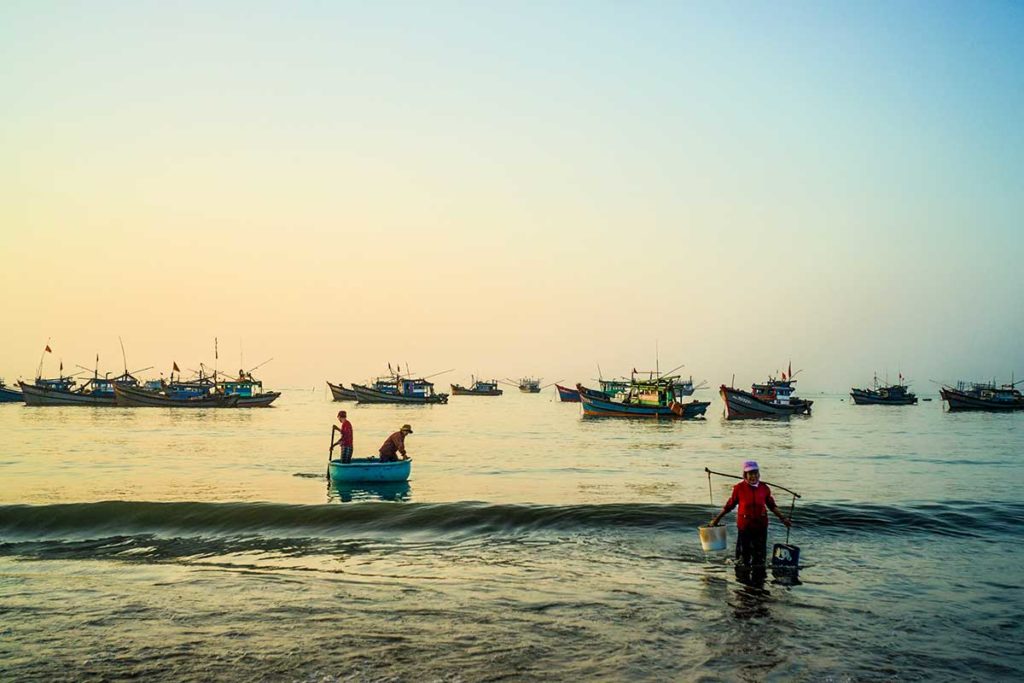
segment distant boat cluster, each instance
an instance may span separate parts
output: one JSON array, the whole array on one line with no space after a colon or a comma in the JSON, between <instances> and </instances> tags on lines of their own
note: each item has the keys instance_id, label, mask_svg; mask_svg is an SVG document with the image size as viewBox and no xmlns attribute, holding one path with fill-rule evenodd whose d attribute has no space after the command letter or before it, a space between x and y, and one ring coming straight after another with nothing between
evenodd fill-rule
<instances>
[{"instance_id":1,"label":"distant boat cluster","mask_svg":"<svg viewBox=\"0 0 1024 683\"><path fill-rule=\"evenodd\" d=\"M450 384L450 394L438 392L429 378L452 370L425 377L416 377L408 370L394 369L388 364L388 374L363 383L327 383L334 400L364 403L428 405L447 404L450 396L502 396L501 384L517 387L521 393L536 394L553 385L561 402L580 402L584 416L607 417L697 418L704 416L711 402L691 398L695 391L706 388L705 383L695 386L692 378L658 371L632 372L629 377L597 380L599 388L591 388L579 383L569 387L556 382L544 385L539 377L497 380L472 377L469 385ZM232 408L268 407L280 397L280 392L265 391L262 382L243 368L234 376L203 366L185 380L175 363L169 379L140 380L126 368L118 376L100 375L97 367L84 382L62 372L56 378L42 378L42 360L34 383L19 381L17 391L0 380L0 402L22 402L31 406L68 406L72 405L137 407ZM795 415L811 416L813 401L796 396L794 373L790 365L779 377L769 376L766 381L753 383L749 391L723 384L719 388L727 419L779 418ZM942 385L940 394L950 411L1024 411L1024 398L1013 380L1005 385L992 382L959 382L954 386ZM914 405L919 401L901 374L896 384L880 383L876 374L871 387L851 389L850 396L856 405Z\"/></svg>"},{"instance_id":2,"label":"distant boat cluster","mask_svg":"<svg viewBox=\"0 0 1024 683\"><path fill-rule=\"evenodd\" d=\"M693 379L655 371L638 372L634 369L628 378L598 379L600 389L589 388L578 382L574 388L554 382L560 401L581 403L584 416L611 417L697 418L705 414L711 402L689 399L695 391L706 387L694 385ZM766 381L752 384L750 391L723 384L718 389L725 405L725 417L730 420L786 417L794 415L810 416L814 401L795 396L795 374L790 366L780 377L770 376ZM415 378L393 370L389 364L390 374L366 384L353 384L347 389L343 383L328 382L334 400L366 403L447 404L449 394L437 393L428 378ZM984 410L999 411L1024 409L1024 399L1013 383L998 386L994 383L960 383L955 387L943 386L940 393L951 411L966 410ZM918 400L900 374L900 382L893 384L879 383L876 375L872 387L851 389L850 395L856 405L915 405ZM516 386L522 393L539 393L543 387L539 378L525 377L516 382L512 380L482 380L474 377L469 385L451 384L451 396L500 396L503 392L498 383Z\"/></svg>"}]
</instances>

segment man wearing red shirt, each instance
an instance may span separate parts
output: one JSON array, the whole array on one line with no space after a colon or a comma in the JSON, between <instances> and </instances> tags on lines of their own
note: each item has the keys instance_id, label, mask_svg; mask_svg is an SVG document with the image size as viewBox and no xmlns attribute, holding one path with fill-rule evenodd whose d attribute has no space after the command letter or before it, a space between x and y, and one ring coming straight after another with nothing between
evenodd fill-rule
<instances>
[{"instance_id":1,"label":"man wearing red shirt","mask_svg":"<svg viewBox=\"0 0 1024 683\"><path fill-rule=\"evenodd\" d=\"M736 558L738 563L751 567L764 567L766 563L766 555L768 520L767 510L771 510L788 529L790 522L779 510L767 484L760 482L759 467L755 461L750 460L743 463L743 480L734 486L732 493L722 510L712 519L711 526L717 525L723 516L738 506L737 517L738 534L736 548Z\"/></svg>"},{"instance_id":2,"label":"man wearing red shirt","mask_svg":"<svg viewBox=\"0 0 1024 683\"><path fill-rule=\"evenodd\" d=\"M347 412L344 410L340 410L337 415L341 425L340 429L336 424L332 429L340 432L340 439L338 443L341 447L341 462L347 464L351 462L354 446L354 440L352 424L347 419Z\"/></svg>"}]
</instances>

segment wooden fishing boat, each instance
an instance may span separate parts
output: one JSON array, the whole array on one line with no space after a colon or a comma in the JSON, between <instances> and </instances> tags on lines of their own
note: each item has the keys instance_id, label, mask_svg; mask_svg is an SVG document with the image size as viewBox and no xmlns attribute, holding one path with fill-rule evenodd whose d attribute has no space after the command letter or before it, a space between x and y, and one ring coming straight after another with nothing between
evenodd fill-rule
<instances>
[{"instance_id":1,"label":"wooden fishing boat","mask_svg":"<svg viewBox=\"0 0 1024 683\"><path fill-rule=\"evenodd\" d=\"M112 407L116 405L115 385L138 386L138 380L129 373L125 373L114 378L94 376L78 387L72 377L66 376L55 378L37 378L33 384L19 382L25 403L31 406L87 406Z\"/></svg>"},{"instance_id":2,"label":"wooden fishing boat","mask_svg":"<svg viewBox=\"0 0 1024 683\"><path fill-rule=\"evenodd\" d=\"M676 376L651 377L647 379L638 379L634 376L627 391L611 399L603 392L588 389L577 383L577 389L580 394L584 416L619 417L674 418L695 418L704 415L710 403L695 400L685 403L679 401L675 391Z\"/></svg>"},{"instance_id":3,"label":"wooden fishing boat","mask_svg":"<svg viewBox=\"0 0 1024 683\"><path fill-rule=\"evenodd\" d=\"M541 389L540 383L542 378L533 378L527 377L519 380L518 385L519 390L524 393L539 393Z\"/></svg>"},{"instance_id":4,"label":"wooden fishing boat","mask_svg":"<svg viewBox=\"0 0 1024 683\"><path fill-rule=\"evenodd\" d=\"M561 402L581 402L580 392L576 389L568 388L556 383L555 386Z\"/></svg>"},{"instance_id":5,"label":"wooden fishing boat","mask_svg":"<svg viewBox=\"0 0 1024 683\"><path fill-rule=\"evenodd\" d=\"M390 387L381 388L352 384L352 387L356 394L358 402L363 403L423 404L446 404L448 400L448 394L435 392L433 383L423 379L397 376L395 382L395 387L393 393Z\"/></svg>"},{"instance_id":6,"label":"wooden fishing boat","mask_svg":"<svg viewBox=\"0 0 1024 683\"><path fill-rule=\"evenodd\" d=\"M470 378L473 380L471 386L467 388L457 384L450 385L452 395L481 396L499 396L503 394L503 390L499 388L497 380L486 381Z\"/></svg>"},{"instance_id":7,"label":"wooden fishing boat","mask_svg":"<svg viewBox=\"0 0 1024 683\"><path fill-rule=\"evenodd\" d=\"M329 460L329 476L333 481L342 483L365 482L406 482L411 474L411 459L383 463L377 458L354 458L348 463L343 463L339 460Z\"/></svg>"},{"instance_id":8,"label":"wooden fishing boat","mask_svg":"<svg viewBox=\"0 0 1024 683\"><path fill-rule=\"evenodd\" d=\"M7 387L7 386L2 378L0 378L0 403L9 402L24 402L24 397L22 392Z\"/></svg>"},{"instance_id":9,"label":"wooden fishing boat","mask_svg":"<svg viewBox=\"0 0 1024 683\"><path fill-rule=\"evenodd\" d=\"M765 384L753 384L751 393L721 384L720 393L724 401L727 419L773 418L786 417L792 415L810 415L813 401L801 399L792 395L794 379L778 379L770 377Z\"/></svg>"},{"instance_id":10,"label":"wooden fishing boat","mask_svg":"<svg viewBox=\"0 0 1024 683\"><path fill-rule=\"evenodd\" d=\"M240 370L238 377L224 380L217 382L215 391L228 395L236 395L240 398L236 406L240 408L269 407L282 394L278 392L264 392L262 381L254 378L251 373Z\"/></svg>"},{"instance_id":11,"label":"wooden fishing boat","mask_svg":"<svg viewBox=\"0 0 1024 683\"><path fill-rule=\"evenodd\" d=\"M357 400L357 396L354 390L346 388L340 383L336 385L331 383L328 381L327 383L331 391L332 395L334 401L353 401Z\"/></svg>"},{"instance_id":12,"label":"wooden fishing boat","mask_svg":"<svg viewBox=\"0 0 1024 683\"><path fill-rule=\"evenodd\" d=\"M900 373L900 383L888 386L879 384L877 375L875 375L872 388L863 389L851 388L851 397L856 405L912 405L917 403L917 396L909 391L909 386L902 383L902 374Z\"/></svg>"},{"instance_id":13,"label":"wooden fishing boat","mask_svg":"<svg viewBox=\"0 0 1024 683\"><path fill-rule=\"evenodd\" d=\"M114 389L118 406L125 407L163 407L186 408L234 408L238 406L240 396L218 393L212 393L189 395L185 392L166 389L162 391L154 391L136 387L115 385Z\"/></svg>"},{"instance_id":14,"label":"wooden fishing boat","mask_svg":"<svg viewBox=\"0 0 1024 683\"><path fill-rule=\"evenodd\" d=\"M999 386L994 382L969 382L959 381L956 387L943 385L940 390L941 398L946 402L949 411L975 411L1006 412L1020 410L1024 410L1024 396L1014 387L1018 382L1013 382Z\"/></svg>"}]
</instances>

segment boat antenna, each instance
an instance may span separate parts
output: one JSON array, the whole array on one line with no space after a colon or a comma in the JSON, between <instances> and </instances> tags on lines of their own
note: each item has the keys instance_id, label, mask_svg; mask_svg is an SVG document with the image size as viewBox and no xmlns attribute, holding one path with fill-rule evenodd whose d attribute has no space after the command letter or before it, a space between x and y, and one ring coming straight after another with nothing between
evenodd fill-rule
<instances>
[{"instance_id":1,"label":"boat antenna","mask_svg":"<svg viewBox=\"0 0 1024 683\"><path fill-rule=\"evenodd\" d=\"M119 334L118 340L119 338L119 343L121 347L125 374L128 374L128 370L127 366L125 348L124 350L123 340Z\"/></svg>"},{"instance_id":2,"label":"boat antenna","mask_svg":"<svg viewBox=\"0 0 1024 683\"><path fill-rule=\"evenodd\" d=\"M42 376L42 372L43 362L46 353L52 353L49 345L50 337L48 337L46 344L42 353L41 354L40 360L36 375L37 379Z\"/></svg>"},{"instance_id":3,"label":"boat antenna","mask_svg":"<svg viewBox=\"0 0 1024 683\"><path fill-rule=\"evenodd\" d=\"M214 376L216 377L217 368L218 362L218 341L216 336L215 338L215 355Z\"/></svg>"},{"instance_id":4,"label":"boat antenna","mask_svg":"<svg viewBox=\"0 0 1024 683\"><path fill-rule=\"evenodd\" d=\"M656 340L656 373L660 379L660 368L659 351L659 347L658 340Z\"/></svg>"}]
</instances>

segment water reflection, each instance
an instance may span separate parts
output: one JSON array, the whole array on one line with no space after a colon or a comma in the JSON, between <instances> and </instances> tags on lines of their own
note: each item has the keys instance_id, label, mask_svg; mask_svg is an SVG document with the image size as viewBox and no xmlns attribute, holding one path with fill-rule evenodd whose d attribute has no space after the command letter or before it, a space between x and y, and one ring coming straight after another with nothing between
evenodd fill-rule
<instances>
[{"instance_id":1,"label":"water reflection","mask_svg":"<svg viewBox=\"0 0 1024 683\"><path fill-rule=\"evenodd\" d=\"M328 501L339 501L344 503L358 501L376 501L399 502L408 501L411 497L411 488L408 482L360 482L348 483L329 480L328 487Z\"/></svg>"}]
</instances>

